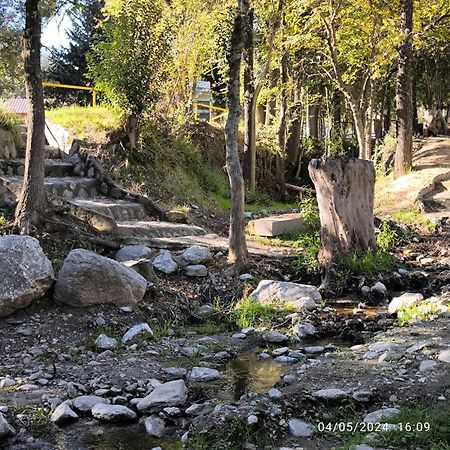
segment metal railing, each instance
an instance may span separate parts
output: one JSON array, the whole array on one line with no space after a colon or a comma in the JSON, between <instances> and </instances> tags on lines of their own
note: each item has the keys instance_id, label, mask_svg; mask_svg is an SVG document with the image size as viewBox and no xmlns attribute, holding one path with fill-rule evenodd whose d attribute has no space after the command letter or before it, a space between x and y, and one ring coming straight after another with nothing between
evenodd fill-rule
<instances>
[{"instance_id":1,"label":"metal railing","mask_svg":"<svg viewBox=\"0 0 450 450\"><path fill-rule=\"evenodd\" d=\"M223 118L227 115L228 111L228 109L214 106L208 104L195 102L194 105L194 117L197 121L199 116L198 111L199 107L208 109L212 111L218 111L222 113L218 115L213 117L211 113L208 122L218 121L219 119Z\"/></svg>"},{"instance_id":2,"label":"metal railing","mask_svg":"<svg viewBox=\"0 0 450 450\"><path fill-rule=\"evenodd\" d=\"M85 86L81 86L62 84L50 82L44 82L43 81L42 86L47 87L51 87L69 89L80 90L84 90L91 91L92 93L92 106L96 108L97 101L96 103L96 98L97 92L98 90L92 87Z\"/></svg>"}]
</instances>

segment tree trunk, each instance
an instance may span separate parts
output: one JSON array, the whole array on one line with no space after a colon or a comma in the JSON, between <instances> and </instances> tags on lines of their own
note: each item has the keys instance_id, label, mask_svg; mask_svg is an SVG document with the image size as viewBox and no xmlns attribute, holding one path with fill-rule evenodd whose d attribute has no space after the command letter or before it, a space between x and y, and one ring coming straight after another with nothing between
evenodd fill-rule
<instances>
[{"instance_id":1,"label":"tree trunk","mask_svg":"<svg viewBox=\"0 0 450 450\"><path fill-rule=\"evenodd\" d=\"M318 261L327 276L332 269L333 263L337 262L342 256L355 254L360 255L370 248L375 249L375 240L373 214L375 171L372 162L353 158L332 158L324 160L312 160L309 166L309 173L315 187L319 209L321 227L320 234L321 240Z\"/></svg>"},{"instance_id":2,"label":"tree trunk","mask_svg":"<svg viewBox=\"0 0 450 450\"><path fill-rule=\"evenodd\" d=\"M248 254L245 235L244 206L244 181L239 159L238 146L238 130L240 110L240 68L243 45L245 25L249 7L248 0L237 0L238 6L230 39L227 60L229 66L227 88L228 107L229 111L225 127L226 155L226 165L229 178L231 194L231 208L229 238L229 252L228 259L230 263L234 264L233 270L238 272L244 269L248 262Z\"/></svg>"},{"instance_id":3,"label":"tree trunk","mask_svg":"<svg viewBox=\"0 0 450 450\"><path fill-rule=\"evenodd\" d=\"M290 111L291 121L289 127L288 135L286 145L286 152L287 158L289 162L295 165L298 160L299 149L301 140L301 107L299 103L300 99L299 93L299 89L297 86L294 90L293 102L294 104Z\"/></svg>"},{"instance_id":4,"label":"tree trunk","mask_svg":"<svg viewBox=\"0 0 450 450\"><path fill-rule=\"evenodd\" d=\"M39 0L25 0L25 25L23 41L24 68L26 95L28 106L28 126L24 178L23 185L16 211L15 224L22 234L28 234L32 228L38 226L46 207L46 198L44 185L45 169L45 114L40 61L41 45L41 19L38 8Z\"/></svg>"},{"instance_id":5,"label":"tree trunk","mask_svg":"<svg viewBox=\"0 0 450 450\"><path fill-rule=\"evenodd\" d=\"M313 104L315 105L310 105L309 110L309 123L310 137L316 140L320 139L319 138L319 118L320 104Z\"/></svg>"},{"instance_id":6,"label":"tree trunk","mask_svg":"<svg viewBox=\"0 0 450 450\"><path fill-rule=\"evenodd\" d=\"M265 125L268 126L272 124L275 116L276 110L276 99L272 92L270 92L268 102L267 100L266 108ZM273 69L270 73L269 86L270 91L276 87L277 81L277 77L278 73L276 69Z\"/></svg>"},{"instance_id":7,"label":"tree trunk","mask_svg":"<svg viewBox=\"0 0 450 450\"><path fill-rule=\"evenodd\" d=\"M245 32L244 47L243 51L244 73L243 82L244 80L244 177L248 184L251 191L256 189L256 107L254 71L254 54L253 31L253 24L254 16L252 8L248 14L247 26Z\"/></svg>"},{"instance_id":8,"label":"tree trunk","mask_svg":"<svg viewBox=\"0 0 450 450\"><path fill-rule=\"evenodd\" d=\"M137 148L138 128L138 118L136 114L135 113L131 113L126 119L126 131L129 139L130 149L134 150L135 149Z\"/></svg>"},{"instance_id":9,"label":"tree trunk","mask_svg":"<svg viewBox=\"0 0 450 450\"><path fill-rule=\"evenodd\" d=\"M395 156L394 173L395 179L403 175L412 168L413 120L412 87L412 61L413 57L412 42L413 12L413 0L400 0L400 9L401 31L403 38L398 48L397 61L398 71L397 71L396 94L397 124L397 143Z\"/></svg>"},{"instance_id":10,"label":"tree trunk","mask_svg":"<svg viewBox=\"0 0 450 450\"><path fill-rule=\"evenodd\" d=\"M278 152L276 156L276 180L284 196L285 186L285 164L284 164L286 152L287 126L287 84L288 80L287 65L287 56L284 50L282 53L280 65L280 107L279 112L280 118L278 132Z\"/></svg>"},{"instance_id":11,"label":"tree trunk","mask_svg":"<svg viewBox=\"0 0 450 450\"><path fill-rule=\"evenodd\" d=\"M366 132L366 127L364 114L355 103L349 101L350 108L352 112L353 118L359 149L359 158L364 159L370 159L370 147L367 147Z\"/></svg>"}]
</instances>

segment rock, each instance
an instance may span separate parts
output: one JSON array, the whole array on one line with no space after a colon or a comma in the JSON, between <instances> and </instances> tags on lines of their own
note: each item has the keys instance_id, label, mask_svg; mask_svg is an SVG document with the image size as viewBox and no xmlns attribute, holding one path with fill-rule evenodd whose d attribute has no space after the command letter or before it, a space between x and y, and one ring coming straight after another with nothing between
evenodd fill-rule
<instances>
[{"instance_id":1,"label":"rock","mask_svg":"<svg viewBox=\"0 0 450 450\"><path fill-rule=\"evenodd\" d=\"M16 381L11 378L7 377L0 381L0 389L2 389L14 386L15 384L16 386Z\"/></svg>"},{"instance_id":2,"label":"rock","mask_svg":"<svg viewBox=\"0 0 450 450\"><path fill-rule=\"evenodd\" d=\"M310 437L313 435L314 429L313 425L310 424L302 420L293 418L295 419L290 419L288 423L290 432L292 436L297 437Z\"/></svg>"},{"instance_id":3,"label":"rock","mask_svg":"<svg viewBox=\"0 0 450 450\"><path fill-rule=\"evenodd\" d=\"M280 356L285 354L289 352L289 348L287 347L279 347L281 348L274 349L272 352L272 356Z\"/></svg>"},{"instance_id":4,"label":"rock","mask_svg":"<svg viewBox=\"0 0 450 450\"><path fill-rule=\"evenodd\" d=\"M151 412L162 409L165 407L174 406L183 406L187 399L187 390L185 382L182 380L175 380L156 386L152 392L149 395L142 399L137 403L137 407L140 412Z\"/></svg>"},{"instance_id":5,"label":"rock","mask_svg":"<svg viewBox=\"0 0 450 450\"><path fill-rule=\"evenodd\" d=\"M366 423L374 423L381 422L382 419L388 419L394 416L400 412L400 410L396 408L386 408L384 409L377 410L375 411L370 413L365 416L364 421Z\"/></svg>"},{"instance_id":6,"label":"rock","mask_svg":"<svg viewBox=\"0 0 450 450\"><path fill-rule=\"evenodd\" d=\"M282 397L282 392L279 390L275 388L273 388L269 390L268 393L269 398L274 400L279 399Z\"/></svg>"},{"instance_id":7,"label":"rock","mask_svg":"<svg viewBox=\"0 0 450 450\"><path fill-rule=\"evenodd\" d=\"M385 295L387 293L387 289L385 285L384 284L380 282L376 282L372 287L371 285L370 291L381 295Z\"/></svg>"},{"instance_id":8,"label":"rock","mask_svg":"<svg viewBox=\"0 0 450 450\"><path fill-rule=\"evenodd\" d=\"M13 132L2 127L0 127L0 159L13 159L17 158L17 152Z\"/></svg>"},{"instance_id":9,"label":"rock","mask_svg":"<svg viewBox=\"0 0 450 450\"><path fill-rule=\"evenodd\" d=\"M124 335L120 341L124 344L129 343L134 341L137 339L151 339L154 337L153 332L149 325L146 323L143 323L136 325L129 329Z\"/></svg>"},{"instance_id":10,"label":"rock","mask_svg":"<svg viewBox=\"0 0 450 450\"><path fill-rule=\"evenodd\" d=\"M116 339L109 337L108 336L104 334L100 334L96 340L95 343L96 347L103 350L112 350L116 349L118 345L118 341Z\"/></svg>"},{"instance_id":11,"label":"rock","mask_svg":"<svg viewBox=\"0 0 450 450\"><path fill-rule=\"evenodd\" d=\"M264 333L263 338L266 342L270 343L274 343L277 344L286 342L290 339L285 335L277 331L268 331L270 332Z\"/></svg>"},{"instance_id":12,"label":"rock","mask_svg":"<svg viewBox=\"0 0 450 450\"><path fill-rule=\"evenodd\" d=\"M211 316L214 312L214 309L212 305L208 304L203 304L205 305L201 305L197 311L197 315L201 318L207 318Z\"/></svg>"},{"instance_id":13,"label":"rock","mask_svg":"<svg viewBox=\"0 0 450 450\"><path fill-rule=\"evenodd\" d=\"M359 444L352 447L351 450L376 450L376 449L372 447L365 444Z\"/></svg>"},{"instance_id":14,"label":"rock","mask_svg":"<svg viewBox=\"0 0 450 450\"><path fill-rule=\"evenodd\" d=\"M252 279L253 279L253 275L252 275L248 273L244 273L239 276L239 280L242 281L248 281Z\"/></svg>"},{"instance_id":15,"label":"rock","mask_svg":"<svg viewBox=\"0 0 450 450\"><path fill-rule=\"evenodd\" d=\"M122 263L124 266L136 272L146 279L150 283L157 284L159 281L159 279L155 273L151 260L147 259L143 259L139 260L131 260L123 262Z\"/></svg>"},{"instance_id":16,"label":"rock","mask_svg":"<svg viewBox=\"0 0 450 450\"><path fill-rule=\"evenodd\" d=\"M83 396L76 397L73 401L73 407L77 410L84 413L89 413L96 404L101 403L107 403L107 400L101 397L93 395L87 395Z\"/></svg>"},{"instance_id":17,"label":"rock","mask_svg":"<svg viewBox=\"0 0 450 450\"><path fill-rule=\"evenodd\" d=\"M373 394L371 391L357 390L359 391L355 391L352 395L352 397L355 401L362 402L369 402L373 398Z\"/></svg>"},{"instance_id":18,"label":"rock","mask_svg":"<svg viewBox=\"0 0 450 450\"><path fill-rule=\"evenodd\" d=\"M305 349L304 350L306 354L317 354L321 353L325 351L325 348L322 346L308 346L310 347L305 347Z\"/></svg>"},{"instance_id":19,"label":"rock","mask_svg":"<svg viewBox=\"0 0 450 450\"><path fill-rule=\"evenodd\" d=\"M83 249L77 249L71 251L66 259L60 272L55 288L54 299L57 304L82 307L100 304L108 304L127 305L140 302L144 297L147 287L147 280L134 271L113 260Z\"/></svg>"},{"instance_id":20,"label":"rock","mask_svg":"<svg viewBox=\"0 0 450 450\"><path fill-rule=\"evenodd\" d=\"M437 359L440 361L447 362L445 363L450 363L450 350L442 350L439 354Z\"/></svg>"},{"instance_id":21,"label":"rock","mask_svg":"<svg viewBox=\"0 0 450 450\"><path fill-rule=\"evenodd\" d=\"M29 392L34 391L40 389L38 388L40 387L35 384L24 384L20 386L16 389L19 391Z\"/></svg>"},{"instance_id":22,"label":"rock","mask_svg":"<svg viewBox=\"0 0 450 450\"><path fill-rule=\"evenodd\" d=\"M157 270L166 274L170 274L176 271L178 267L178 265L172 257L171 253L167 250L162 250L158 256L153 260L153 267Z\"/></svg>"},{"instance_id":23,"label":"rock","mask_svg":"<svg viewBox=\"0 0 450 450\"><path fill-rule=\"evenodd\" d=\"M232 335L232 338L235 339L245 339L247 338L247 334L240 332L241 333L236 333Z\"/></svg>"},{"instance_id":24,"label":"rock","mask_svg":"<svg viewBox=\"0 0 450 450\"><path fill-rule=\"evenodd\" d=\"M418 293L405 293L400 296L393 298L393 300L389 303L388 310L390 314L393 314L403 307L410 307L416 305L421 302L424 298L422 294Z\"/></svg>"},{"instance_id":25,"label":"rock","mask_svg":"<svg viewBox=\"0 0 450 450\"><path fill-rule=\"evenodd\" d=\"M167 222L168 221L174 223L182 223L187 224L189 223L189 219L187 214L183 212L171 210L172 211L167 211L165 214Z\"/></svg>"},{"instance_id":26,"label":"rock","mask_svg":"<svg viewBox=\"0 0 450 450\"><path fill-rule=\"evenodd\" d=\"M283 355L275 358L275 361L282 364L294 364L298 362L299 361L295 358L289 356Z\"/></svg>"},{"instance_id":27,"label":"rock","mask_svg":"<svg viewBox=\"0 0 450 450\"><path fill-rule=\"evenodd\" d=\"M117 253L115 258L117 262L136 261L143 259L150 259L153 255L153 250L147 246L139 244L140 245L127 245L121 248Z\"/></svg>"},{"instance_id":28,"label":"rock","mask_svg":"<svg viewBox=\"0 0 450 450\"><path fill-rule=\"evenodd\" d=\"M0 278L1 282L0 297L0 317L5 317L13 313L17 310L28 306L35 300L41 298L52 285L54 278L54 274L52 265L45 255L37 239L29 236L23 236L9 235L0 237Z\"/></svg>"},{"instance_id":29,"label":"rock","mask_svg":"<svg viewBox=\"0 0 450 450\"><path fill-rule=\"evenodd\" d=\"M269 304L280 305L281 308L288 306L294 306L298 311L307 310L311 310L317 307L316 303L321 301L322 297L318 289L314 286L298 284L289 282L274 281L268 280L262 280L256 289L250 294L250 298L262 304Z\"/></svg>"},{"instance_id":30,"label":"rock","mask_svg":"<svg viewBox=\"0 0 450 450\"><path fill-rule=\"evenodd\" d=\"M146 418L144 423L147 434L155 438L160 438L163 436L165 428L165 423L163 419L157 416L151 416L147 418Z\"/></svg>"},{"instance_id":31,"label":"rock","mask_svg":"<svg viewBox=\"0 0 450 450\"><path fill-rule=\"evenodd\" d=\"M258 417L255 415L251 415L247 417L247 424L249 425L253 425L258 423Z\"/></svg>"},{"instance_id":32,"label":"rock","mask_svg":"<svg viewBox=\"0 0 450 450\"><path fill-rule=\"evenodd\" d=\"M392 342L376 342L369 345L368 348L370 352L382 352L391 351L395 350L398 346L398 345Z\"/></svg>"},{"instance_id":33,"label":"rock","mask_svg":"<svg viewBox=\"0 0 450 450\"><path fill-rule=\"evenodd\" d=\"M185 378L187 374L187 370L183 368L175 367L170 367L168 368L163 368L162 371L164 373L166 381L171 381Z\"/></svg>"},{"instance_id":34,"label":"rock","mask_svg":"<svg viewBox=\"0 0 450 450\"><path fill-rule=\"evenodd\" d=\"M188 408L185 411L186 414L193 416L199 415L202 410L204 409L205 405L203 404L197 404L195 403Z\"/></svg>"},{"instance_id":35,"label":"rock","mask_svg":"<svg viewBox=\"0 0 450 450\"><path fill-rule=\"evenodd\" d=\"M79 416L72 410L70 406L71 402L69 401L65 401L58 406L53 412L50 418L50 421L58 425L62 425L68 423L73 422L79 419Z\"/></svg>"},{"instance_id":36,"label":"rock","mask_svg":"<svg viewBox=\"0 0 450 450\"><path fill-rule=\"evenodd\" d=\"M202 265L190 265L185 268L186 274L187 276L192 277L203 277L207 276L208 272L206 266Z\"/></svg>"},{"instance_id":37,"label":"rock","mask_svg":"<svg viewBox=\"0 0 450 450\"><path fill-rule=\"evenodd\" d=\"M312 392L312 396L321 400L324 400L335 401L344 399L348 397L348 394L344 391L341 389L330 388L332 389L323 389L316 391Z\"/></svg>"},{"instance_id":38,"label":"rock","mask_svg":"<svg viewBox=\"0 0 450 450\"><path fill-rule=\"evenodd\" d=\"M208 247L205 247L197 245L193 245L184 251L182 254L183 259L187 262L191 264L200 264L208 261L213 257Z\"/></svg>"},{"instance_id":39,"label":"rock","mask_svg":"<svg viewBox=\"0 0 450 450\"><path fill-rule=\"evenodd\" d=\"M189 381L194 382L204 382L216 380L222 377L221 376L220 372L215 369L208 368L204 367L193 367L188 377Z\"/></svg>"},{"instance_id":40,"label":"rock","mask_svg":"<svg viewBox=\"0 0 450 450\"><path fill-rule=\"evenodd\" d=\"M439 364L435 361L431 360L422 360L419 367L419 372L427 372Z\"/></svg>"},{"instance_id":41,"label":"rock","mask_svg":"<svg viewBox=\"0 0 450 450\"><path fill-rule=\"evenodd\" d=\"M316 334L316 329L313 324L308 323L304 323L306 324L296 324L293 328L293 334L297 335L300 339L307 337L307 336L311 336Z\"/></svg>"},{"instance_id":42,"label":"rock","mask_svg":"<svg viewBox=\"0 0 450 450\"><path fill-rule=\"evenodd\" d=\"M16 433L14 429L7 421L2 413L0 413L0 440L1 440L10 436L14 436Z\"/></svg>"},{"instance_id":43,"label":"rock","mask_svg":"<svg viewBox=\"0 0 450 450\"><path fill-rule=\"evenodd\" d=\"M102 421L109 422L120 422L133 420L137 419L136 413L130 409L124 406L120 405L114 405L98 403L92 408L92 416L97 419Z\"/></svg>"},{"instance_id":44,"label":"rock","mask_svg":"<svg viewBox=\"0 0 450 450\"><path fill-rule=\"evenodd\" d=\"M253 327L246 327L241 330L241 333L243 333L247 335L253 334L255 332L255 328Z\"/></svg>"}]
</instances>

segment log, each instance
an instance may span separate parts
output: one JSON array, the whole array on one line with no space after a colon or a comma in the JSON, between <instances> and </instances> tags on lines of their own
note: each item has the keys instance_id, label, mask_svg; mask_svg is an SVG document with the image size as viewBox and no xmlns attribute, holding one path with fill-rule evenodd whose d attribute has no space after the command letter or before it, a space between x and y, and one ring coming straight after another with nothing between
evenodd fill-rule
<instances>
[{"instance_id":1,"label":"log","mask_svg":"<svg viewBox=\"0 0 450 450\"><path fill-rule=\"evenodd\" d=\"M360 255L370 248L375 249L376 245L373 218L375 171L371 161L352 158L330 158L325 160L313 159L309 165L309 173L315 187L317 197L321 227L320 232L320 249L318 255L318 260L327 278L334 264L345 255L354 254Z\"/></svg>"}]
</instances>

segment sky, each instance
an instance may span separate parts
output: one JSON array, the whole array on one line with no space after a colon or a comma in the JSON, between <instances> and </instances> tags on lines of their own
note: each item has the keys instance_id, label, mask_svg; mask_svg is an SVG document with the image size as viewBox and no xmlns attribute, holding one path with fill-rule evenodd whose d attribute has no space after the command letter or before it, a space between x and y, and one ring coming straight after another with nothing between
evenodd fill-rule
<instances>
[{"instance_id":1,"label":"sky","mask_svg":"<svg viewBox=\"0 0 450 450\"><path fill-rule=\"evenodd\" d=\"M62 16L64 17L58 16L53 17L48 23L43 30L42 37L42 44L44 48L43 50L45 51L45 47L49 48L54 47L64 47L68 45L68 40L66 36L65 32L70 26L71 22L67 15Z\"/></svg>"}]
</instances>

